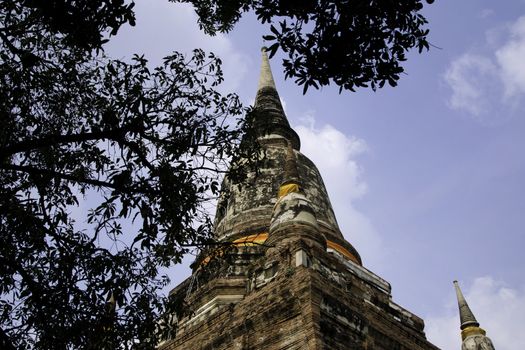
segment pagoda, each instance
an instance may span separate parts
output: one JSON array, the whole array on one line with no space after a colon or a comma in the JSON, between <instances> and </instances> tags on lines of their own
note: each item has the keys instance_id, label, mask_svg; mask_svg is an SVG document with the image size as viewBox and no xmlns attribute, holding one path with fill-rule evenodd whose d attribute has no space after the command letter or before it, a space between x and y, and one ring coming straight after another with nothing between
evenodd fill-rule
<instances>
[{"instance_id":1,"label":"pagoda","mask_svg":"<svg viewBox=\"0 0 525 350\"><path fill-rule=\"evenodd\" d=\"M256 170L248 170L242 180L233 180L227 177L223 182L215 220L214 232L216 240L233 249L219 250L215 257L201 255L200 262L196 263L191 276L172 291L172 295L182 297L188 308L188 312L174 321L177 327L176 336L159 345L160 350L191 349L211 350L228 349L371 349L377 350L438 349L425 338L423 319L393 302L389 283L363 266L359 253L343 235L339 227L320 173L313 162L300 152L300 139L287 120L273 78L267 54L263 48L261 69L253 116L253 126L257 140L264 153L264 158Z\"/></svg>"}]
</instances>

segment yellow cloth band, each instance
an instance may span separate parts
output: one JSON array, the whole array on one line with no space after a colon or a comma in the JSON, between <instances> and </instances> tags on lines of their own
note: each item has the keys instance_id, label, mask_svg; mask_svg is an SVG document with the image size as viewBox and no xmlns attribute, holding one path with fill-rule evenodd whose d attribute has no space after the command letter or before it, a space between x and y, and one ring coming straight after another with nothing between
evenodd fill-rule
<instances>
[{"instance_id":1,"label":"yellow cloth band","mask_svg":"<svg viewBox=\"0 0 525 350\"><path fill-rule=\"evenodd\" d=\"M262 232L260 233L242 237L233 241L232 243L237 246L254 246L263 244L267 240L268 236L268 232ZM224 253L223 249L219 248L213 253L214 257L221 257ZM204 266L208 264L212 257L208 256L201 261L200 265Z\"/></svg>"},{"instance_id":2,"label":"yellow cloth band","mask_svg":"<svg viewBox=\"0 0 525 350\"><path fill-rule=\"evenodd\" d=\"M288 184L280 186L278 196L278 198L280 198L290 193L295 192L299 192L299 185L294 183L290 183L292 184Z\"/></svg>"},{"instance_id":3,"label":"yellow cloth band","mask_svg":"<svg viewBox=\"0 0 525 350\"><path fill-rule=\"evenodd\" d=\"M233 241L234 244L237 245L250 246L263 244L266 240L268 237L268 233L264 232L263 232L261 233L260 233L243 237L240 238Z\"/></svg>"},{"instance_id":4,"label":"yellow cloth band","mask_svg":"<svg viewBox=\"0 0 525 350\"><path fill-rule=\"evenodd\" d=\"M483 329L479 327L474 326L470 326L461 331L461 336L463 341L464 340L468 337L472 335L486 335L486 331Z\"/></svg>"},{"instance_id":5,"label":"yellow cloth band","mask_svg":"<svg viewBox=\"0 0 525 350\"><path fill-rule=\"evenodd\" d=\"M360 265L361 265L356 257L345 248L342 246L332 241L328 240L327 241L327 247L332 249L340 253L350 260Z\"/></svg>"},{"instance_id":6,"label":"yellow cloth band","mask_svg":"<svg viewBox=\"0 0 525 350\"><path fill-rule=\"evenodd\" d=\"M255 234L251 235L242 237L235 240L232 243L237 246L252 246L264 244L268 237L268 232L262 232ZM360 265L360 264L357 258L345 248L339 244L329 240L327 240L327 247L332 249L338 252L350 260ZM485 331L481 328L475 327L469 327L462 331L462 337L464 332L469 332L468 336L469 335L479 333L474 333L473 334L474 330L468 331L472 328L476 328L483 332ZM206 265L211 259L210 255L209 257L204 258L200 265ZM222 256L224 253L222 249L218 249L214 254L216 256Z\"/></svg>"}]
</instances>

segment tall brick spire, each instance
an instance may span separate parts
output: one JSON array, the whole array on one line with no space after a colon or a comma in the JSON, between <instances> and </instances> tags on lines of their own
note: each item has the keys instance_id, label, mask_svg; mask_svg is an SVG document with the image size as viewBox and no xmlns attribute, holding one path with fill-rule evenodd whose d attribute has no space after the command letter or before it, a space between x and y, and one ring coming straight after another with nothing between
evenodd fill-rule
<instances>
[{"instance_id":1,"label":"tall brick spire","mask_svg":"<svg viewBox=\"0 0 525 350\"><path fill-rule=\"evenodd\" d=\"M258 87L258 91L264 88L272 88L276 91L276 86L274 81L268 56L266 51L266 47L261 48L262 58L262 62L261 67Z\"/></svg>"},{"instance_id":2,"label":"tall brick spire","mask_svg":"<svg viewBox=\"0 0 525 350\"><path fill-rule=\"evenodd\" d=\"M254 108L254 126L257 132L260 136L269 135L279 135L292 143L294 149L299 150L300 146L299 138L295 131L291 128L286 116L276 87L265 46L261 49L262 55L262 60L258 86Z\"/></svg>"},{"instance_id":3,"label":"tall brick spire","mask_svg":"<svg viewBox=\"0 0 525 350\"><path fill-rule=\"evenodd\" d=\"M466 301L464 297L457 281L453 281L454 284L459 307L461 330L463 330L468 327L479 327L479 324Z\"/></svg>"},{"instance_id":4,"label":"tall brick spire","mask_svg":"<svg viewBox=\"0 0 525 350\"><path fill-rule=\"evenodd\" d=\"M477 349L495 350L491 340L486 335L485 330L479 327L479 324L465 299L457 281L453 281L455 288L458 304L460 316L460 326L463 343L462 344L462 350L479 350Z\"/></svg>"},{"instance_id":5,"label":"tall brick spire","mask_svg":"<svg viewBox=\"0 0 525 350\"><path fill-rule=\"evenodd\" d=\"M323 236L319 241L325 242L329 249L358 264L362 263L358 252L343 236L340 230L321 176L314 163L300 152L300 139L290 125L281 104L265 48L263 48L260 74L253 113L247 116L248 120L253 125L257 141L265 152L265 158L256 172L249 172L243 183L235 184L226 179L222 186L215 224L215 235L219 240L246 241L247 237L260 239L271 236L270 231L277 232L294 222L309 225ZM276 233L272 239L282 236ZM294 220L287 220L293 215Z\"/></svg>"}]
</instances>

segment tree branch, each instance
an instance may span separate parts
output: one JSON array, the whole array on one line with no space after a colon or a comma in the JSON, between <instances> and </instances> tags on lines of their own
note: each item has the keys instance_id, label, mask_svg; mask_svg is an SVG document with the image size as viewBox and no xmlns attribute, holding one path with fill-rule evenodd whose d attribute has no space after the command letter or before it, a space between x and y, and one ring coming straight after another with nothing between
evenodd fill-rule
<instances>
[{"instance_id":1,"label":"tree branch","mask_svg":"<svg viewBox=\"0 0 525 350\"><path fill-rule=\"evenodd\" d=\"M117 140L122 138L126 132L132 131L133 126L129 125L118 129L114 129L77 134L61 135L51 135L45 136L39 139L33 139L25 140L15 144L6 147L0 148L0 159L17 153L29 151L36 149L48 147L55 145L67 143L78 143L92 140L109 139Z\"/></svg>"},{"instance_id":2,"label":"tree branch","mask_svg":"<svg viewBox=\"0 0 525 350\"><path fill-rule=\"evenodd\" d=\"M4 169L9 170L23 172L33 175L46 175L59 178L70 181L78 183L83 183L93 185L93 186L104 187L120 190L125 189L121 186L118 186L113 183L108 182L94 179L81 178L74 175L61 173L56 171L28 166L24 166L12 164L1 164L0 169Z\"/></svg>"}]
</instances>

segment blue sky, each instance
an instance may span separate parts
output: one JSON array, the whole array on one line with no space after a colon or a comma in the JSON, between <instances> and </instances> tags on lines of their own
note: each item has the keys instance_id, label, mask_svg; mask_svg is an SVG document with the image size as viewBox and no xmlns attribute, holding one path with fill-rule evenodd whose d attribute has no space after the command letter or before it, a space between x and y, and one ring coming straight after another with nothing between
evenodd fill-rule
<instances>
[{"instance_id":1,"label":"blue sky","mask_svg":"<svg viewBox=\"0 0 525 350\"><path fill-rule=\"evenodd\" d=\"M279 56L272 59L273 74L289 120L302 137L302 151L317 164L325 181L342 231L361 253L364 265L393 284L393 300L425 319L428 338L443 349L458 349L460 344L459 325L452 281L458 279L473 310L498 350L525 348L525 336L520 329L525 322L525 259L523 254L525 217L525 1L442 0L426 7L424 12L429 20L430 42L437 47L422 55L411 53L405 67L407 73L396 88L385 88L375 93L368 90L339 94L335 87L309 91L305 97L293 81L283 79ZM143 53L155 63L174 50L189 52L196 46L214 52L223 58L226 81L222 90L237 92L247 105L255 98L264 27L258 25L252 15L245 16L230 34L208 37L199 31L191 7L170 4L165 0L150 0L137 3L137 27L123 28L106 49L111 56L121 58L130 57L132 53ZM174 280L183 280L190 272L182 267L173 272Z\"/></svg>"}]
</instances>

